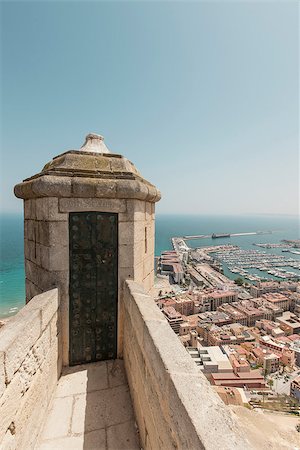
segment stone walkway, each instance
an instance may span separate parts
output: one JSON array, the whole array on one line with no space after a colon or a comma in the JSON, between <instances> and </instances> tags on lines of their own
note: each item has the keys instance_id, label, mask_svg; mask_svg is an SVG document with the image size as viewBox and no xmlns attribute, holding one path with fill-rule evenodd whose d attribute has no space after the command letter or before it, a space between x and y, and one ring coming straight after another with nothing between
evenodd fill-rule
<instances>
[{"instance_id":1,"label":"stone walkway","mask_svg":"<svg viewBox=\"0 0 300 450\"><path fill-rule=\"evenodd\" d=\"M48 414L48 418L45 424L37 450L131 450L140 449L138 435L128 386L122 360L114 360L73 367L64 371L57 385L55 396Z\"/></svg>"}]
</instances>

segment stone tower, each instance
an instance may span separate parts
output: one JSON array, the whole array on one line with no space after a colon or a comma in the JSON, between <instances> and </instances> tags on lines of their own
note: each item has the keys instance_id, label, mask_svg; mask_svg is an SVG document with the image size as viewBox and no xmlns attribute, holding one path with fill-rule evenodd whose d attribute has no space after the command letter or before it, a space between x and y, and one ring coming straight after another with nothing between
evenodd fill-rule
<instances>
[{"instance_id":1,"label":"stone tower","mask_svg":"<svg viewBox=\"0 0 300 450\"><path fill-rule=\"evenodd\" d=\"M154 272L154 216L155 204L160 198L160 192L140 175L132 163L121 155L110 153L101 135L89 134L80 150L71 150L54 157L40 172L15 186L15 196L24 199L24 229L26 288L26 302L36 295L54 287L59 287L62 324L63 365L75 364L113 358L122 356L123 317L123 283L127 278L141 283L148 293L153 286Z\"/></svg>"}]
</instances>

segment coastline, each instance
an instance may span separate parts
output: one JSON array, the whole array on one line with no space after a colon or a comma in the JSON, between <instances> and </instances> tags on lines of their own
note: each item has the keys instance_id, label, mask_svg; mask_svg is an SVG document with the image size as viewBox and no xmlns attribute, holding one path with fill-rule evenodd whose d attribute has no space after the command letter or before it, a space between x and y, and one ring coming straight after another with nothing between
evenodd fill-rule
<instances>
[{"instance_id":1,"label":"coastline","mask_svg":"<svg viewBox=\"0 0 300 450\"><path fill-rule=\"evenodd\" d=\"M156 214L155 255L159 256L163 250L173 250L171 238L176 236L221 233L235 233L271 229L279 231L267 236L252 236L218 239L218 244L227 243L232 243L252 248L254 240L258 242L264 240L279 241L284 238L294 239L299 238L299 218L295 216L279 216L261 215L252 216L246 215L236 216L204 215ZM1 236L0 249L0 320L6 319L14 315L25 303L25 282L23 236L23 214L0 214L0 232ZM198 241L191 241L191 246L205 246L217 243L211 238Z\"/></svg>"}]
</instances>

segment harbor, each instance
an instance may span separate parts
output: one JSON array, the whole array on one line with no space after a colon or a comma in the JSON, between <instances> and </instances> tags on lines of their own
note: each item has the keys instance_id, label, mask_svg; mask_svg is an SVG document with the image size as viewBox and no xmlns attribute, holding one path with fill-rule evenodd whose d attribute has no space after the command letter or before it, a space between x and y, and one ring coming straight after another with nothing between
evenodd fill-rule
<instances>
[{"instance_id":1,"label":"harbor","mask_svg":"<svg viewBox=\"0 0 300 450\"><path fill-rule=\"evenodd\" d=\"M266 234L272 234L272 231L258 231L254 232L250 232L232 233L219 233L221 234L214 233L210 235L201 235L183 236L181 239L185 240L183 241L190 240L206 239L208 238L217 239L234 237L241 236L261 235Z\"/></svg>"},{"instance_id":2,"label":"harbor","mask_svg":"<svg viewBox=\"0 0 300 450\"><path fill-rule=\"evenodd\" d=\"M193 258L197 261L214 261L219 264L225 274L232 279L241 278L245 281L256 282L266 280L300 280L300 252L298 248L299 241L295 240L291 241L283 240L279 242L252 242L251 244L258 249L251 249L249 238L247 241L249 248L243 248L242 241L240 245L231 245L226 238L237 237L248 237L272 234L272 231L258 231L252 232L210 234L188 235L180 237L172 238L172 244L175 251L193 253ZM196 247L192 247L188 245L187 241L193 241L198 240L222 240L222 245L213 245ZM223 244L222 238L229 243Z\"/></svg>"}]
</instances>

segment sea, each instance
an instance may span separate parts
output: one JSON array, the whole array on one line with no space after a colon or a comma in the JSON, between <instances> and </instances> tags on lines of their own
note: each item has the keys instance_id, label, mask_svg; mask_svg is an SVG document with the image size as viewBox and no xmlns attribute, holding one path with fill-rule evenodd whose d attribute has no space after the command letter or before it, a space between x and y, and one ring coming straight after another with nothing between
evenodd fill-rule
<instances>
[{"instance_id":1,"label":"sea","mask_svg":"<svg viewBox=\"0 0 300 450\"><path fill-rule=\"evenodd\" d=\"M215 239L210 238L195 240L191 240L187 242L190 247L196 247L212 245L230 244L237 245L244 249L255 249L259 251L259 247L253 246L254 243L276 243L284 239L300 239L299 216L248 215L230 216L206 215L170 215L158 214L156 218L155 245L155 255L159 256L163 250L172 250L171 238L181 236L220 233L236 233L262 231L272 231L272 234L264 234ZM23 216L15 214L1 214L0 219L0 318L5 318L14 314L24 305L25 299L24 247L23 242ZM267 250L268 252L282 254L280 248ZM295 259L300 259L300 255L287 254ZM229 271L226 275L233 276Z\"/></svg>"}]
</instances>

